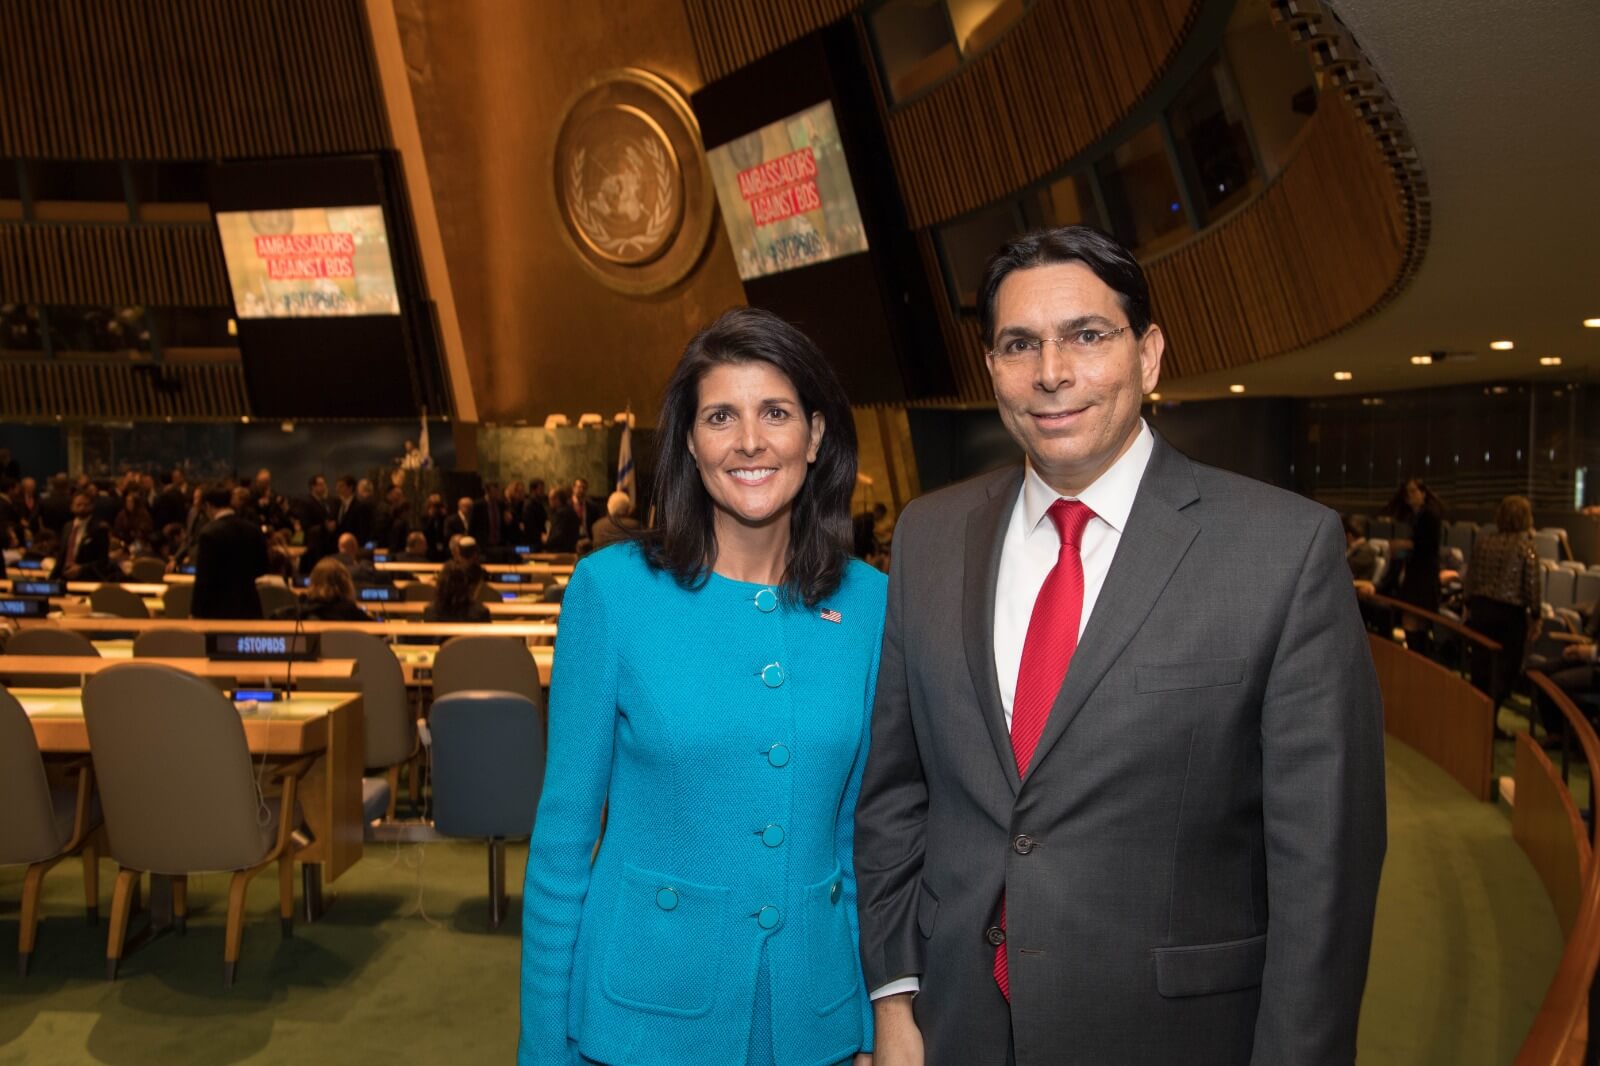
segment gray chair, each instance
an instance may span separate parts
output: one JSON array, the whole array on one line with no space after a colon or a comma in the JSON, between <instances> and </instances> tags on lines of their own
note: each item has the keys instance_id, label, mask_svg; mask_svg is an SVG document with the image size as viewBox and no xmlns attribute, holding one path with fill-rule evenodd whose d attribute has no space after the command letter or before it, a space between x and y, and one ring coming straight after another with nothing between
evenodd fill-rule
<instances>
[{"instance_id":1,"label":"gray chair","mask_svg":"<svg viewBox=\"0 0 1600 1066\"><path fill-rule=\"evenodd\" d=\"M499 928L505 913L504 841L531 835L545 773L545 742L536 704L520 694L490 690L462 690L435 700L430 716L434 826L444 836L487 840L491 929Z\"/></svg>"},{"instance_id":2,"label":"gray chair","mask_svg":"<svg viewBox=\"0 0 1600 1066\"><path fill-rule=\"evenodd\" d=\"M27 976L37 933L39 902L44 875L65 857L82 854L87 919L92 926L98 919L98 858L107 843L98 808L94 801L92 765L88 757L77 759L66 768L77 775L75 787L51 786L27 713L10 692L0 686L0 808L6 813L0 820L0 865L26 865L19 921L18 975Z\"/></svg>"},{"instance_id":3,"label":"gray chair","mask_svg":"<svg viewBox=\"0 0 1600 1066\"><path fill-rule=\"evenodd\" d=\"M418 750L415 723L401 665L390 647L378 636L359 632L335 631L322 633L321 652L325 659L354 659L357 664L354 682L330 681L307 682L304 687L328 690L349 690L354 683L361 690L365 740L364 767L369 770L383 770L383 776L363 778L363 804L366 821L395 818L401 766L412 764L412 797L415 802L418 792L414 756Z\"/></svg>"},{"instance_id":4,"label":"gray chair","mask_svg":"<svg viewBox=\"0 0 1600 1066\"><path fill-rule=\"evenodd\" d=\"M90 607L93 612L123 618L137 619L150 617L150 612L142 598L127 589L115 584L101 584L90 593Z\"/></svg>"},{"instance_id":5,"label":"gray chair","mask_svg":"<svg viewBox=\"0 0 1600 1066\"><path fill-rule=\"evenodd\" d=\"M143 556L133 560L130 569L130 580L137 583L160 583L164 581L167 568L166 560L157 557Z\"/></svg>"},{"instance_id":6,"label":"gray chair","mask_svg":"<svg viewBox=\"0 0 1600 1066\"><path fill-rule=\"evenodd\" d=\"M231 871L224 955L224 986L232 987L243 927L247 883L274 861L279 864L280 913L284 935L292 935L294 859L301 846L294 839L297 784L315 760L310 756L269 769L267 778L283 787L274 805L261 792L239 713L225 695L206 680L160 664L122 663L92 677L83 692L84 714L110 842L110 854L120 866L113 894L106 973L113 981L123 951L134 887L143 872L172 877L174 915L182 932L187 910L187 876L200 872Z\"/></svg>"},{"instance_id":7,"label":"gray chair","mask_svg":"<svg viewBox=\"0 0 1600 1066\"><path fill-rule=\"evenodd\" d=\"M1544 599L1554 608L1572 608L1577 606L1579 602L1576 597L1576 575L1570 570L1558 567L1543 570L1544 584Z\"/></svg>"},{"instance_id":8,"label":"gray chair","mask_svg":"<svg viewBox=\"0 0 1600 1066\"><path fill-rule=\"evenodd\" d=\"M295 594L288 588L275 582L265 582L255 585L264 618L271 618L280 610L285 608L293 609L297 601Z\"/></svg>"},{"instance_id":9,"label":"gray chair","mask_svg":"<svg viewBox=\"0 0 1600 1066\"><path fill-rule=\"evenodd\" d=\"M566 588L565 584L552 583L544 587L540 597L540 602L558 604L562 602Z\"/></svg>"},{"instance_id":10,"label":"gray chair","mask_svg":"<svg viewBox=\"0 0 1600 1066\"><path fill-rule=\"evenodd\" d=\"M207 654L204 634L188 628L164 628L145 631L137 635L133 643L133 654L135 658L205 658Z\"/></svg>"},{"instance_id":11,"label":"gray chair","mask_svg":"<svg viewBox=\"0 0 1600 1066\"><path fill-rule=\"evenodd\" d=\"M4 647L7 654L42 656L61 656L99 658L99 652L84 634L51 626L30 626L12 635ZM22 687L76 687L82 683L82 674L61 674L57 675L18 675L10 678L8 683ZM4 659L0 656L0 675L4 675Z\"/></svg>"},{"instance_id":12,"label":"gray chair","mask_svg":"<svg viewBox=\"0 0 1600 1066\"><path fill-rule=\"evenodd\" d=\"M1540 530L1533 534L1535 549L1536 553L1541 560L1557 561L1560 557L1560 537L1557 531L1551 530Z\"/></svg>"},{"instance_id":13,"label":"gray chair","mask_svg":"<svg viewBox=\"0 0 1600 1066\"><path fill-rule=\"evenodd\" d=\"M414 581L401 587L402 600L406 602L418 602L431 603L435 596L435 586L420 582Z\"/></svg>"},{"instance_id":14,"label":"gray chair","mask_svg":"<svg viewBox=\"0 0 1600 1066\"><path fill-rule=\"evenodd\" d=\"M190 617L193 594L193 585L189 583L169 583L163 597L163 616L170 619L186 619Z\"/></svg>"},{"instance_id":15,"label":"gray chair","mask_svg":"<svg viewBox=\"0 0 1600 1066\"><path fill-rule=\"evenodd\" d=\"M1575 586L1575 604L1585 610L1591 610L1600 609L1597 605L1600 601L1600 572L1592 571L1588 571L1576 575Z\"/></svg>"},{"instance_id":16,"label":"gray chair","mask_svg":"<svg viewBox=\"0 0 1600 1066\"><path fill-rule=\"evenodd\" d=\"M433 692L435 699L462 690L494 690L512 692L528 698L542 715L544 704L538 668L523 638L472 635L452 638L439 649L433 667Z\"/></svg>"}]
</instances>

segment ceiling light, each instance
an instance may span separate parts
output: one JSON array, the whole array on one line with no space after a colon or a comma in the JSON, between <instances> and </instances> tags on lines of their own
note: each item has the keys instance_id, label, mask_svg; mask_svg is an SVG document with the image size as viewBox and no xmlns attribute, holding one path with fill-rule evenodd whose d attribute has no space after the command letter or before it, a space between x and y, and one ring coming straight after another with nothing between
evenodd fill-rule
<instances>
[{"instance_id":1,"label":"ceiling light","mask_svg":"<svg viewBox=\"0 0 1600 1066\"><path fill-rule=\"evenodd\" d=\"M1423 366L1431 365L1434 361L1432 355L1415 355L1410 357L1410 362L1412 365Z\"/></svg>"},{"instance_id":2,"label":"ceiling light","mask_svg":"<svg viewBox=\"0 0 1600 1066\"><path fill-rule=\"evenodd\" d=\"M1349 381L1353 379L1353 372L1341 370L1342 371L1335 371L1333 375L1334 380L1339 381Z\"/></svg>"},{"instance_id":3,"label":"ceiling light","mask_svg":"<svg viewBox=\"0 0 1600 1066\"><path fill-rule=\"evenodd\" d=\"M1514 349L1514 342L1509 340L1498 340L1490 343L1490 348L1499 351L1508 351Z\"/></svg>"},{"instance_id":4,"label":"ceiling light","mask_svg":"<svg viewBox=\"0 0 1600 1066\"><path fill-rule=\"evenodd\" d=\"M1539 365L1549 367L1559 366L1563 363L1561 357L1549 356L1539 358Z\"/></svg>"},{"instance_id":5,"label":"ceiling light","mask_svg":"<svg viewBox=\"0 0 1600 1066\"><path fill-rule=\"evenodd\" d=\"M1583 326L1590 328L1600 328L1600 318L1586 318L1583 322Z\"/></svg>"},{"instance_id":6,"label":"ceiling light","mask_svg":"<svg viewBox=\"0 0 1600 1066\"><path fill-rule=\"evenodd\" d=\"M1241 394L1245 392L1245 386L1242 384L1233 384L1229 386L1229 392L1236 394Z\"/></svg>"},{"instance_id":7,"label":"ceiling light","mask_svg":"<svg viewBox=\"0 0 1600 1066\"><path fill-rule=\"evenodd\" d=\"M238 336L238 329L237 322L234 318L230 317L227 322L227 334L230 336Z\"/></svg>"}]
</instances>

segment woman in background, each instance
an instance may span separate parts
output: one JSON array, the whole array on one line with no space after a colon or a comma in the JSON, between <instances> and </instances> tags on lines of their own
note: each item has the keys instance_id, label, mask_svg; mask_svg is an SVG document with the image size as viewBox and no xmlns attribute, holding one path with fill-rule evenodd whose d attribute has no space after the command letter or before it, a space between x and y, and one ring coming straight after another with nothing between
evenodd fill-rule
<instances>
[{"instance_id":1,"label":"woman in background","mask_svg":"<svg viewBox=\"0 0 1600 1066\"><path fill-rule=\"evenodd\" d=\"M491 615L486 605L477 600L478 582L475 578L472 566L459 560L453 560L444 565L437 574L434 600L424 609L423 620L429 622L487 623L491 621Z\"/></svg>"},{"instance_id":2,"label":"woman in background","mask_svg":"<svg viewBox=\"0 0 1600 1066\"><path fill-rule=\"evenodd\" d=\"M1472 629L1500 643L1503 650L1491 660L1487 655L1475 655L1472 664L1473 685L1490 695L1497 710L1521 672L1526 645L1537 634L1542 604L1540 565L1532 536L1533 518L1529 499L1513 495L1503 498L1495 515L1495 532L1477 536L1463 585L1466 599L1465 621Z\"/></svg>"},{"instance_id":3,"label":"woman in background","mask_svg":"<svg viewBox=\"0 0 1600 1066\"><path fill-rule=\"evenodd\" d=\"M1396 598L1426 611L1438 612L1440 599L1439 561L1443 507L1441 502L1420 479L1412 478L1404 482L1383 513L1410 524L1410 538L1396 538L1391 541L1391 578L1386 574L1385 588ZM1426 622L1406 613L1401 620L1408 648L1425 653L1429 642Z\"/></svg>"},{"instance_id":4,"label":"woman in background","mask_svg":"<svg viewBox=\"0 0 1600 1066\"><path fill-rule=\"evenodd\" d=\"M338 621L371 621L370 615L355 602L355 588L349 572L335 557L327 557L317 563L313 568L309 578L309 585L299 605L282 608L273 614L275 618L282 619L298 617L305 620Z\"/></svg>"},{"instance_id":5,"label":"woman in background","mask_svg":"<svg viewBox=\"0 0 1600 1066\"><path fill-rule=\"evenodd\" d=\"M871 1010L859 965L852 852L854 809L864 764L886 597L886 578L850 556L849 502L857 464L852 414L832 368L808 338L769 312L743 308L724 315L690 342L666 390L659 427L655 483L656 529L580 561L565 594L552 680L547 775L530 845L525 883L520 1064L690 1065L861 1063L871 1058Z\"/></svg>"}]
</instances>

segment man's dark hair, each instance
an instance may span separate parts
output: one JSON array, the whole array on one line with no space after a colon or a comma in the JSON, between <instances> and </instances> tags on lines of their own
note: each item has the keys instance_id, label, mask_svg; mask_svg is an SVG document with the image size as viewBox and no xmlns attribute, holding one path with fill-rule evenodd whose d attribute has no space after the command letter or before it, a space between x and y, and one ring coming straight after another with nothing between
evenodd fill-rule
<instances>
[{"instance_id":1,"label":"man's dark hair","mask_svg":"<svg viewBox=\"0 0 1600 1066\"><path fill-rule=\"evenodd\" d=\"M695 422L700 379L715 366L766 362L782 373L796 390L805 420L820 411L826 424L821 446L790 509L790 547L781 590L787 600L814 606L838 587L848 562L852 541L849 506L857 469L856 436L849 401L831 365L808 337L773 313L753 307L729 310L690 341L665 391L656 439L660 448L655 470L653 496L658 524L644 536L645 553L652 566L672 572L683 587L697 587L707 579L717 558L713 504L687 445Z\"/></svg>"},{"instance_id":2,"label":"man's dark hair","mask_svg":"<svg viewBox=\"0 0 1600 1066\"><path fill-rule=\"evenodd\" d=\"M348 487L353 492L357 486L357 480L352 476L347 474L338 478L336 485L342 487Z\"/></svg>"},{"instance_id":3,"label":"man's dark hair","mask_svg":"<svg viewBox=\"0 0 1600 1066\"><path fill-rule=\"evenodd\" d=\"M1366 539L1369 527L1366 517L1361 515L1347 515L1342 518L1343 529L1349 535L1361 539Z\"/></svg>"},{"instance_id":4,"label":"man's dark hair","mask_svg":"<svg viewBox=\"0 0 1600 1066\"><path fill-rule=\"evenodd\" d=\"M311 476L308 480L308 488L314 487L316 483L320 480L325 483L326 480L324 475L320 473Z\"/></svg>"},{"instance_id":5,"label":"man's dark hair","mask_svg":"<svg viewBox=\"0 0 1600 1066\"><path fill-rule=\"evenodd\" d=\"M225 509L231 507L232 497L232 489L222 486L211 486L204 491L202 498L204 503L208 506L219 509Z\"/></svg>"},{"instance_id":6,"label":"man's dark hair","mask_svg":"<svg viewBox=\"0 0 1600 1066\"><path fill-rule=\"evenodd\" d=\"M1013 239L996 252L986 264L977 300L984 343L993 346L995 339L995 303L998 290L1005 277L1017 270L1060 263L1077 262L1083 264L1116 293L1133 333L1142 338L1152 322L1148 284L1142 269L1131 253L1116 241L1092 227L1075 225L1032 231Z\"/></svg>"}]
</instances>

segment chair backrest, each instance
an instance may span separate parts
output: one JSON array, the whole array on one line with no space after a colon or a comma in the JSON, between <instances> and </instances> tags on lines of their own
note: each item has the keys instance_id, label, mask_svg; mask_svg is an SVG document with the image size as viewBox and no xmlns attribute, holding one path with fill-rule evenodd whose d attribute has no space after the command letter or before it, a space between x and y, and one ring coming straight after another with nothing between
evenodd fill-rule
<instances>
[{"instance_id":1,"label":"chair backrest","mask_svg":"<svg viewBox=\"0 0 1600 1066\"><path fill-rule=\"evenodd\" d=\"M140 583L159 583L165 580L166 568L166 561L160 558L151 556L143 556L133 560L130 569L130 580Z\"/></svg>"},{"instance_id":2,"label":"chair backrest","mask_svg":"<svg viewBox=\"0 0 1600 1066\"><path fill-rule=\"evenodd\" d=\"M545 774L545 742L536 704L515 693L489 690L464 690L434 700L429 719L432 738L432 790L436 830L447 835L472 838L525 837L531 833Z\"/></svg>"},{"instance_id":3,"label":"chair backrest","mask_svg":"<svg viewBox=\"0 0 1600 1066\"><path fill-rule=\"evenodd\" d=\"M1576 598L1576 575L1570 570L1557 567L1544 570L1544 598L1553 608L1575 607L1578 602Z\"/></svg>"},{"instance_id":4,"label":"chair backrest","mask_svg":"<svg viewBox=\"0 0 1600 1066\"><path fill-rule=\"evenodd\" d=\"M137 635L133 643L134 658L205 658L207 654L204 634L187 628L164 628L146 631Z\"/></svg>"},{"instance_id":5,"label":"chair backrest","mask_svg":"<svg viewBox=\"0 0 1600 1066\"><path fill-rule=\"evenodd\" d=\"M90 605L93 612L124 618L149 618L150 613L143 600L127 589L115 584L102 584L92 591L90 597Z\"/></svg>"},{"instance_id":6,"label":"chair backrest","mask_svg":"<svg viewBox=\"0 0 1600 1066\"><path fill-rule=\"evenodd\" d=\"M409 602L432 602L435 595L434 586L418 582L413 582L401 588L402 601Z\"/></svg>"},{"instance_id":7,"label":"chair backrest","mask_svg":"<svg viewBox=\"0 0 1600 1066\"><path fill-rule=\"evenodd\" d=\"M1541 560L1548 560L1555 561L1559 559L1559 536L1553 531L1542 530L1533 534L1536 553Z\"/></svg>"},{"instance_id":8,"label":"chair backrest","mask_svg":"<svg viewBox=\"0 0 1600 1066\"><path fill-rule=\"evenodd\" d=\"M553 583L545 587L540 597L540 602L559 604L562 602L566 586L562 584Z\"/></svg>"},{"instance_id":9,"label":"chair backrest","mask_svg":"<svg viewBox=\"0 0 1600 1066\"><path fill-rule=\"evenodd\" d=\"M1390 561L1389 557L1386 555L1380 555L1376 558L1374 570L1371 580L1375 586L1380 585L1388 568Z\"/></svg>"},{"instance_id":10,"label":"chair backrest","mask_svg":"<svg viewBox=\"0 0 1600 1066\"><path fill-rule=\"evenodd\" d=\"M485 635L454 637L440 648L433 664L434 699L457 691L488 689L515 693L526 697L538 708L543 709L543 699L537 666L523 639Z\"/></svg>"},{"instance_id":11,"label":"chair backrest","mask_svg":"<svg viewBox=\"0 0 1600 1066\"><path fill-rule=\"evenodd\" d=\"M13 634L4 646L6 654L45 656L99 657L99 652L84 634L52 626L31 626ZM74 674L20 676L11 678L11 684L27 687L76 687L82 682L82 675ZM3 656L0 656L0 675L4 675Z\"/></svg>"},{"instance_id":12,"label":"chair backrest","mask_svg":"<svg viewBox=\"0 0 1600 1066\"><path fill-rule=\"evenodd\" d=\"M63 827L55 817L48 781L32 726L23 707L9 691L0 686L0 809L6 813L0 820L0 865L31 863L49 858L59 853L70 837L71 825Z\"/></svg>"},{"instance_id":13,"label":"chair backrest","mask_svg":"<svg viewBox=\"0 0 1600 1066\"><path fill-rule=\"evenodd\" d=\"M1450 524L1444 539L1446 545L1460 549L1465 557L1470 558L1476 534L1476 524L1462 521Z\"/></svg>"},{"instance_id":14,"label":"chair backrest","mask_svg":"<svg viewBox=\"0 0 1600 1066\"><path fill-rule=\"evenodd\" d=\"M1368 538L1367 542L1379 559L1386 559L1390 557L1390 541L1380 538L1376 539L1372 538Z\"/></svg>"},{"instance_id":15,"label":"chair backrest","mask_svg":"<svg viewBox=\"0 0 1600 1066\"><path fill-rule=\"evenodd\" d=\"M1576 605L1586 610L1595 610L1600 608L1597 604L1600 600L1600 572L1588 571L1575 576L1575 599Z\"/></svg>"},{"instance_id":16,"label":"chair backrest","mask_svg":"<svg viewBox=\"0 0 1600 1066\"><path fill-rule=\"evenodd\" d=\"M242 869L261 860L272 844L239 712L211 682L164 665L127 663L92 676L83 690L84 714L109 837L110 855L123 866L156 873L173 874Z\"/></svg>"},{"instance_id":17,"label":"chair backrest","mask_svg":"<svg viewBox=\"0 0 1600 1066\"><path fill-rule=\"evenodd\" d=\"M386 767L405 761L415 749L415 728L400 662L387 644L375 635L359 632L332 631L321 634L321 653L325 659L354 659L357 663L355 680L360 686L365 733L365 766L369 768ZM336 688L334 683L328 682L315 687ZM350 682L341 682L337 686L348 690Z\"/></svg>"},{"instance_id":18,"label":"chair backrest","mask_svg":"<svg viewBox=\"0 0 1600 1066\"><path fill-rule=\"evenodd\" d=\"M193 594L193 585L188 583L178 584L174 583L167 586L163 599L163 616L170 619L186 619L190 617Z\"/></svg>"},{"instance_id":19,"label":"chair backrest","mask_svg":"<svg viewBox=\"0 0 1600 1066\"><path fill-rule=\"evenodd\" d=\"M296 603L295 594L285 586L275 583L257 583L256 588L264 618L272 618L277 611L286 608L292 609Z\"/></svg>"}]
</instances>

